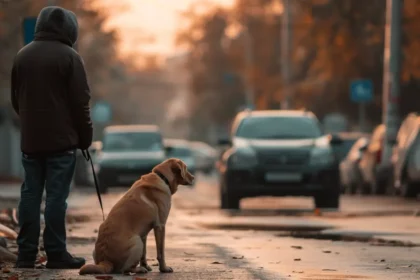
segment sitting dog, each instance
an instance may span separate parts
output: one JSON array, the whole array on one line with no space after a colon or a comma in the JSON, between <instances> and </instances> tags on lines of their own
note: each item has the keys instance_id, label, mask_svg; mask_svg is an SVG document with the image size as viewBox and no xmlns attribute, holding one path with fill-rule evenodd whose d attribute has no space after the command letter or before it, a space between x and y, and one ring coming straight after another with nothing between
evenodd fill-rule
<instances>
[{"instance_id":1,"label":"sitting dog","mask_svg":"<svg viewBox=\"0 0 420 280\"><path fill-rule=\"evenodd\" d=\"M160 272L168 273L173 272L172 268L166 265L165 258L165 226L171 207L171 197L177 190L179 185L191 185L194 179L193 175L188 172L185 163L178 159L171 158L156 166L151 173L143 176L137 181L130 188L111 210L105 221L101 224L93 253L94 264L87 264L80 269L79 274L136 273L146 273L152 269L147 263L146 256L146 240L148 234L153 228L156 242L157 256Z\"/></svg>"}]
</instances>

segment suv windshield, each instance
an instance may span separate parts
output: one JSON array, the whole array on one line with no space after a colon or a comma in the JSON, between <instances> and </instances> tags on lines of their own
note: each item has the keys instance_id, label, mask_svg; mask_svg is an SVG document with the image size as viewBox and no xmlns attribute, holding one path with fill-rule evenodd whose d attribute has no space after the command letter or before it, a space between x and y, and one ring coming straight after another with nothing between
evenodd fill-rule
<instances>
[{"instance_id":1,"label":"suv windshield","mask_svg":"<svg viewBox=\"0 0 420 280\"><path fill-rule=\"evenodd\" d=\"M244 119L239 126L235 136L251 139L308 139L320 137L322 134L318 121L316 119L308 117L303 117L268 116L270 117L249 117Z\"/></svg>"},{"instance_id":2,"label":"suv windshield","mask_svg":"<svg viewBox=\"0 0 420 280\"><path fill-rule=\"evenodd\" d=\"M103 150L108 152L121 151L162 151L163 149L162 139L160 134L155 132L114 132L106 134L105 133L103 145Z\"/></svg>"}]
</instances>

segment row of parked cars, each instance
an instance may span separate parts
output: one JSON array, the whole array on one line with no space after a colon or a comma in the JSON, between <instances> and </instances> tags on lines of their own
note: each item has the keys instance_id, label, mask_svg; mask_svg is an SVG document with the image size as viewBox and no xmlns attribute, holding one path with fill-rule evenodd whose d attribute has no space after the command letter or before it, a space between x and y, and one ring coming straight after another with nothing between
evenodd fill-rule
<instances>
[{"instance_id":1,"label":"row of parked cars","mask_svg":"<svg viewBox=\"0 0 420 280\"><path fill-rule=\"evenodd\" d=\"M217 155L216 150L209 145L203 142L196 142L179 139L164 139L158 126L152 125L125 125L123 126L110 126L105 128L103 137L103 141L98 141L91 144L90 151L100 184L101 192L106 193L111 186L131 186L133 182L143 175L151 172L152 168L166 159L173 157L183 160L191 173L202 172L206 174L213 172ZM75 184L80 186L93 184L93 176L92 171L81 153L76 164Z\"/></svg>"},{"instance_id":2,"label":"row of parked cars","mask_svg":"<svg viewBox=\"0 0 420 280\"><path fill-rule=\"evenodd\" d=\"M340 164L340 178L342 190L351 193L359 192L365 194L398 194L407 198L412 198L417 196L420 191L420 117L414 113L410 113L404 120L401 125L395 142L393 146L391 158L387 160L382 159L382 152L385 134L385 127L383 123L376 127L371 135L361 135L351 139L353 142L347 154L342 160Z\"/></svg>"}]
</instances>

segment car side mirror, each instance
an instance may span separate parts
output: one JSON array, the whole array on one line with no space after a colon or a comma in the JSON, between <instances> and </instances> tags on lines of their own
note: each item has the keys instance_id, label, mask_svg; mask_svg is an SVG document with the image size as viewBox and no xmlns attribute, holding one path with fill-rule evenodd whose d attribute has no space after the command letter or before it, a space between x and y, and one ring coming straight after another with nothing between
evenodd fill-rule
<instances>
[{"instance_id":1,"label":"car side mirror","mask_svg":"<svg viewBox=\"0 0 420 280\"><path fill-rule=\"evenodd\" d=\"M173 148L174 147L169 146L165 146L164 149L165 149L165 153L168 154L172 152Z\"/></svg>"},{"instance_id":2,"label":"car side mirror","mask_svg":"<svg viewBox=\"0 0 420 280\"><path fill-rule=\"evenodd\" d=\"M219 139L218 141L218 145L222 146L227 145L231 146L232 144L231 140L229 139L223 138L225 139Z\"/></svg>"},{"instance_id":3,"label":"car side mirror","mask_svg":"<svg viewBox=\"0 0 420 280\"><path fill-rule=\"evenodd\" d=\"M367 150L368 146L366 145L362 146L359 148L359 151L364 152Z\"/></svg>"},{"instance_id":4,"label":"car side mirror","mask_svg":"<svg viewBox=\"0 0 420 280\"><path fill-rule=\"evenodd\" d=\"M337 135L332 134L331 136L330 134L330 143L333 145L338 145L342 143L344 141L341 139L342 138Z\"/></svg>"}]
</instances>

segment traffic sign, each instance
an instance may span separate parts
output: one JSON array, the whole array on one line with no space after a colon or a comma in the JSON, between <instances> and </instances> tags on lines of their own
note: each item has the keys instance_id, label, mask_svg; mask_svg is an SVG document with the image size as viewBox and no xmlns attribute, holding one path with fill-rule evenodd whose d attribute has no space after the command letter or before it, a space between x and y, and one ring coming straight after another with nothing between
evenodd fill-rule
<instances>
[{"instance_id":1,"label":"traffic sign","mask_svg":"<svg viewBox=\"0 0 420 280\"><path fill-rule=\"evenodd\" d=\"M94 122L99 123L107 123L111 121L112 119L112 108L110 104L108 102L104 101L100 101L94 104L92 111L92 118Z\"/></svg>"},{"instance_id":2,"label":"traffic sign","mask_svg":"<svg viewBox=\"0 0 420 280\"><path fill-rule=\"evenodd\" d=\"M33 41L35 33L35 29L37 18L35 17L27 17L23 19L23 37L24 45L26 45Z\"/></svg>"},{"instance_id":3,"label":"traffic sign","mask_svg":"<svg viewBox=\"0 0 420 280\"><path fill-rule=\"evenodd\" d=\"M353 102L361 103L365 103L370 102L373 100L373 84L371 80L355 80L351 82L350 87L350 97Z\"/></svg>"}]
</instances>

